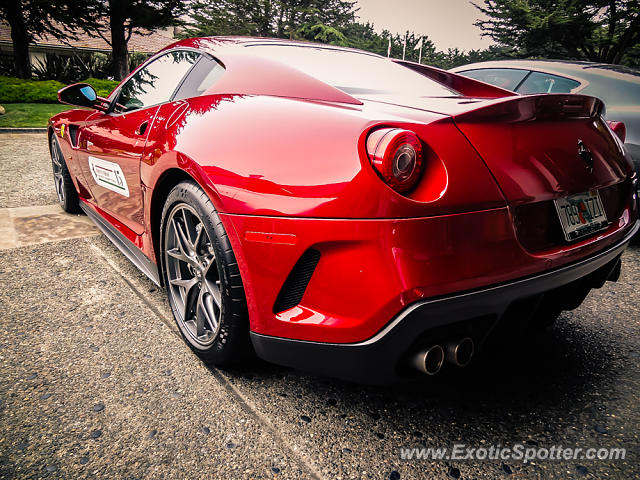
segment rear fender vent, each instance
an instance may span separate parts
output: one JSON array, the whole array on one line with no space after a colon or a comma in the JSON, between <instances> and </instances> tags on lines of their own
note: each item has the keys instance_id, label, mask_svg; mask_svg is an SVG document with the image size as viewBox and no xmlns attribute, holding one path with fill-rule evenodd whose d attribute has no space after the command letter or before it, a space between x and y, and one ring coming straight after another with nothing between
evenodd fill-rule
<instances>
[{"instance_id":1,"label":"rear fender vent","mask_svg":"<svg viewBox=\"0 0 640 480\"><path fill-rule=\"evenodd\" d=\"M303 253L292 269L282 287L274 304L273 311L276 314L289 309L299 304L303 297L310 280L316 268L321 256L320 252L314 249L309 249Z\"/></svg>"}]
</instances>

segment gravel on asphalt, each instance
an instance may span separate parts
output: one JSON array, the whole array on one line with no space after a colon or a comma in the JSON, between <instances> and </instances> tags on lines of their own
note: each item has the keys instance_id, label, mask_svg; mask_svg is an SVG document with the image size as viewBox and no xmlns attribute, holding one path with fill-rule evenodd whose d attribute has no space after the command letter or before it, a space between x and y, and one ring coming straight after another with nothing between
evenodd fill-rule
<instances>
[{"instance_id":1,"label":"gravel on asphalt","mask_svg":"<svg viewBox=\"0 0 640 480\"><path fill-rule=\"evenodd\" d=\"M640 478L640 297L640 242L636 241L624 255L621 279L592 292L580 309L563 313L552 331L494 347L466 369L446 369L442 374L416 383L386 387L368 387L315 376L261 362L225 371L203 365L185 346L173 323L163 290L154 286L101 235L0 251L0 478L356 478L360 479L485 478ZM627 458L615 461L582 460L517 462L506 460L468 461L401 460L399 452L402 447L451 447L458 442L473 447L526 445L539 447L626 448ZM16 157L8 163L24 185L14 186L5 176L0 178L0 207L55 203L46 161L32 164L34 174L24 174L25 153L43 149L28 135L5 146L0 136L3 163L12 148Z\"/></svg>"}]
</instances>

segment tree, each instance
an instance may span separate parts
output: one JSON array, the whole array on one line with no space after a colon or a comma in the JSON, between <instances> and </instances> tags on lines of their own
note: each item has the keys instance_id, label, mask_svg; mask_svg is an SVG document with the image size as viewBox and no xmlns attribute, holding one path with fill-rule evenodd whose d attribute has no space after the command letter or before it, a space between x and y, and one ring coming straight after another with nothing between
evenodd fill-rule
<instances>
[{"instance_id":1,"label":"tree","mask_svg":"<svg viewBox=\"0 0 640 480\"><path fill-rule=\"evenodd\" d=\"M483 35L490 37L500 45L515 48L520 56L533 56L578 59L617 64L623 61L631 62L627 55L635 49L640 42L640 8L638 0L485 0L482 5L473 4L490 19L477 21L476 25L483 31Z\"/></svg>"},{"instance_id":2,"label":"tree","mask_svg":"<svg viewBox=\"0 0 640 480\"><path fill-rule=\"evenodd\" d=\"M375 53L386 56L387 52L389 38L393 35L385 29L380 35L374 30L374 26L370 23L363 24L356 22L351 22L342 30L346 40L346 46Z\"/></svg>"},{"instance_id":3,"label":"tree","mask_svg":"<svg viewBox=\"0 0 640 480\"><path fill-rule=\"evenodd\" d=\"M361 23L356 20L356 2L340 0L194 0L189 10L189 21L183 37L218 35L258 36L299 39L350 47L386 56L391 38L391 57L402 58L403 41L407 39L405 59L417 62L419 58L419 50L413 50L418 41L423 37L422 62L443 68L449 68L471 62L512 56L510 48L493 46L486 50L473 50L467 53L451 48L447 52L437 51L432 41L425 35L409 32L394 35L387 30L377 33L371 23Z\"/></svg>"},{"instance_id":4,"label":"tree","mask_svg":"<svg viewBox=\"0 0 640 480\"><path fill-rule=\"evenodd\" d=\"M190 15L192 19L186 31L186 36L236 35L272 37L321 41L325 39L331 42L343 43L342 30L353 22L356 11L354 1L336 0L197 0L191 4Z\"/></svg>"},{"instance_id":5,"label":"tree","mask_svg":"<svg viewBox=\"0 0 640 480\"><path fill-rule=\"evenodd\" d=\"M62 1L58 2L50 0L5 0L0 5L0 17L10 25L13 48L14 66L16 75L21 78L31 78L31 65L29 53L29 46L38 35L48 34L58 38L69 35L64 26L70 24L69 12L72 6Z\"/></svg>"},{"instance_id":6,"label":"tree","mask_svg":"<svg viewBox=\"0 0 640 480\"><path fill-rule=\"evenodd\" d=\"M140 34L149 34L156 29L180 23L179 16L185 11L184 3L180 0L85 0L84 7L85 13L79 21L80 25L89 35L102 37L111 47L115 78L121 80L129 74L128 49L128 42L134 32Z\"/></svg>"}]
</instances>

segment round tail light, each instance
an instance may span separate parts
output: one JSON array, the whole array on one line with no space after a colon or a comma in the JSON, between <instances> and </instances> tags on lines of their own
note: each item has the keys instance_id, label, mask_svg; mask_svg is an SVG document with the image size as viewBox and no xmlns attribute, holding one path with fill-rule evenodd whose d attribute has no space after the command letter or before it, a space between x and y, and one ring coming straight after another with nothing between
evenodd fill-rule
<instances>
[{"instance_id":1,"label":"round tail light","mask_svg":"<svg viewBox=\"0 0 640 480\"><path fill-rule=\"evenodd\" d=\"M415 187L421 176L423 169L423 156L422 145L416 134L410 131L396 128L386 128L373 131L367 139L367 151L372 164L379 175L391 188L400 193L407 193Z\"/></svg>"}]
</instances>

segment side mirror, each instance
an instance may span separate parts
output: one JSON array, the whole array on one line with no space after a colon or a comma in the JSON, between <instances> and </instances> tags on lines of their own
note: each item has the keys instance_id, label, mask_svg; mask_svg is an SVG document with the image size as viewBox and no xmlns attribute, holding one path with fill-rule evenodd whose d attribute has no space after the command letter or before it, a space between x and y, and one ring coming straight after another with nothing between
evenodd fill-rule
<instances>
[{"instance_id":1,"label":"side mirror","mask_svg":"<svg viewBox=\"0 0 640 480\"><path fill-rule=\"evenodd\" d=\"M84 83L76 83L60 89L57 93L58 99L61 103L83 107L87 107L105 111L106 109L103 104L106 102L106 99L98 97L94 89L91 85Z\"/></svg>"}]
</instances>

